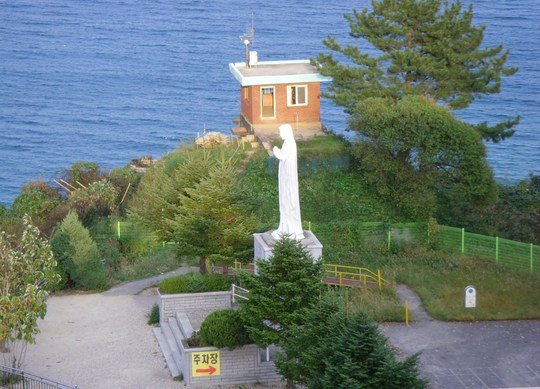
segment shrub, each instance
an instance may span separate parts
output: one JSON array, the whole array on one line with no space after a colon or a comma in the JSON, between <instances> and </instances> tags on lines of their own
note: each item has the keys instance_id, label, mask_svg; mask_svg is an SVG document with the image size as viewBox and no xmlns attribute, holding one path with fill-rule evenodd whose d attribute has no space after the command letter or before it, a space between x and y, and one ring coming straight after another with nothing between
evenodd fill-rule
<instances>
[{"instance_id":1,"label":"shrub","mask_svg":"<svg viewBox=\"0 0 540 389\"><path fill-rule=\"evenodd\" d=\"M160 319L159 306L158 304L154 304L152 307L148 316L147 324L150 325L155 325L159 324Z\"/></svg>"},{"instance_id":2,"label":"shrub","mask_svg":"<svg viewBox=\"0 0 540 389\"><path fill-rule=\"evenodd\" d=\"M201 341L200 332L198 331L194 331L190 337L186 339L188 346L193 347L197 347L201 346Z\"/></svg>"},{"instance_id":3,"label":"shrub","mask_svg":"<svg viewBox=\"0 0 540 389\"><path fill-rule=\"evenodd\" d=\"M113 275L121 269L122 262L123 260L123 256L120 250L120 245L118 241L114 239L109 238L109 239L98 241L98 247L100 255L110 275Z\"/></svg>"},{"instance_id":4,"label":"shrub","mask_svg":"<svg viewBox=\"0 0 540 389\"><path fill-rule=\"evenodd\" d=\"M228 309L214 312L207 316L200 328L200 338L202 346L212 346L220 348L226 347L232 349L251 343L251 340L238 311L232 309Z\"/></svg>"},{"instance_id":5,"label":"shrub","mask_svg":"<svg viewBox=\"0 0 540 389\"><path fill-rule=\"evenodd\" d=\"M30 216L41 232L48 233L51 229L48 222L49 216L53 211L62 201L60 194L44 182L40 181L31 181L23 187L19 195L15 199L12 204L11 209L14 216L21 218L26 214Z\"/></svg>"},{"instance_id":6,"label":"shrub","mask_svg":"<svg viewBox=\"0 0 540 389\"><path fill-rule=\"evenodd\" d=\"M54 287L58 290L63 290L61 289L72 287L74 283L70 276L70 275L74 270L74 264L72 259L75 250L70 241L70 238L66 231L58 229L51 239L50 243L53 254L57 263L56 271L60 276L60 282Z\"/></svg>"},{"instance_id":7,"label":"shrub","mask_svg":"<svg viewBox=\"0 0 540 389\"><path fill-rule=\"evenodd\" d=\"M75 209L82 220L89 224L92 217L106 216L113 212L117 204L119 193L112 183L103 178L102 180L93 182L70 193L69 199L69 203L73 209Z\"/></svg>"},{"instance_id":8,"label":"shrub","mask_svg":"<svg viewBox=\"0 0 540 389\"><path fill-rule=\"evenodd\" d=\"M119 281L125 281L146 278L165 273L176 269L182 265L181 259L177 257L174 248L170 246L165 246L167 247L156 249L147 256L133 261L123 261L120 268L114 274L114 278Z\"/></svg>"},{"instance_id":9,"label":"shrub","mask_svg":"<svg viewBox=\"0 0 540 389\"><path fill-rule=\"evenodd\" d=\"M230 289L231 279L227 276L219 274L202 274L197 272L193 272L184 275L168 278L160 282L158 286L161 292L166 293L196 293L216 291L224 291Z\"/></svg>"}]
</instances>

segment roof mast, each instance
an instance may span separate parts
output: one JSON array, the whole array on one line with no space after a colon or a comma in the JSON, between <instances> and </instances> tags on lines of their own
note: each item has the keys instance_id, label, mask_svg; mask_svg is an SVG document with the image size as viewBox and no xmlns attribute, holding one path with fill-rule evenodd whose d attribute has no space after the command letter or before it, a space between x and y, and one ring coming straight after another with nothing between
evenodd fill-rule
<instances>
[{"instance_id":1,"label":"roof mast","mask_svg":"<svg viewBox=\"0 0 540 389\"><path fill-rule=\"evenodd\" d=\"M240 36L240 38L243 42L245 47L246 67L251 67L251 65L255 65L256 64L251 62L256 62L255 58L254 61L250 61L250 53L249 46L254 44L254 39L254 14L252 11L251 16L251 27L246 28L246 32L245 35Z\"/></svg>"}]
</instances>

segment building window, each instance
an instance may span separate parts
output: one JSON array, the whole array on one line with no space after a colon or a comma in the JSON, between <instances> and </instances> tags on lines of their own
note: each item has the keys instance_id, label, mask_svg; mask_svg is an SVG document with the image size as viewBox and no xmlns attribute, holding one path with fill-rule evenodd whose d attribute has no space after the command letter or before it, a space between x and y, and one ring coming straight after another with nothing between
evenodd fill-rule
<instances>
[{"instance_id":1,"label":"building window","mask_svg":"<svg viewBox=\"0 0 540 389\"><path fill-rule=\"evenodd\" d=\"M243 97L245 100L249 99L249 89L250 88L246 87L241 88L243 89Z\"/></svg>"},{"instance_id":2,"label":"building window","mask_svg":"<svg viewBox=\"0 0 540 389\"><path fill-rule=\"evenodd\" d=\"M287 91L288 97L288 106L304 106L308 104L307 99L307 85L294 85L288 87Z\"/></svg>"}]
</instances>

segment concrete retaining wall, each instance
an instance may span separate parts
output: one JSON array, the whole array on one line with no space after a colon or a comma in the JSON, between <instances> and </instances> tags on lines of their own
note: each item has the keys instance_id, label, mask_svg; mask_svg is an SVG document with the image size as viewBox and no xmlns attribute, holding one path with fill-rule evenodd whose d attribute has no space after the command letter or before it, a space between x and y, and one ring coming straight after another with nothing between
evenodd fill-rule
<instances>
[{"instance_id":1,"label":"concrete retaining wall","mask_svg":"<svg viewBox=\"0 0 540 389\"><path fill-rule=\"evenodd\" d=\"M202 387L206 388L213 385L240 384L268 383L282 381L278 373L277 373L273 362L262 362L260 356L260 349L255 345L247 345L233 350L223 349L219 349L214 347L194 348L186 348L183 341L180 350L184 364L183 369L184 382L191 387ZM220 353L220 376L192 377L192 354L199 352L216 351L217 349Z\"/></svg>"},{"instance_id":2,"label":"concrete retaining wall","mask_svg":"<svg viewBox=\"0 0 540 389\"><path fill-rule=\"evenodd\" d=\"M181 371L186 385L193 388L235 384L247 384L280 382L281 378L276 371L273 361L265 361L265 357L261 358L261 350L254 344L248 345L232 350L210 347L190 348L184 339L177 343L182 363L178 367ZM163 323L173 316L181 328L190 315L195 317L199 313L208 312L231 308L231 291L215 292L184 294L162 294L158 292L160 297L160 320ZM220 355L220 375L196 377L192 377L192 357L193 353L219 351ZM198 323L190 322L188 326L198 329ZM179 315L184 319L179 321L176 312L182 312L186 315ZM183 334L184 329L180 328Z\"/></svg>"},{"instance_id":3,"label":"concrete retaining wall","mask_svg":"<svg viewBox=\"0 0 540 389\"><path fill-rule=\"evenodd\" d=\"M173 317L178 312L184 312L188 313L194 311L212 311L230 308L231 306L231 291L196 293L170 294L162 294L158 291L160 298L160 322L166 321L169 317Z\"/></svg>"}]
</instances>

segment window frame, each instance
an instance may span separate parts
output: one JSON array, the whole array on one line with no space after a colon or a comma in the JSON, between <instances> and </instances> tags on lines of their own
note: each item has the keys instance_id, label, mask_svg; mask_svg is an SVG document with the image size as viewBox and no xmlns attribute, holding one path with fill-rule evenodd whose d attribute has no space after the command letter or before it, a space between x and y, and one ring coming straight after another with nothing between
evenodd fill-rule
<instances>
[{"instance_id":1,"label":"window frame","mask_svg":"<svg viewBox=\"0 0 540 389\"><path fill-rule=\"evenodd\" d=\"M292 107L307 106L308 104L308 85L306 84L297 84L293 85L288 85L287 88L287 105L288 107ZM305 102L303 103L293 103L292 99L293 97L293 91L294 89L294 94L298 100L297 95L298 97L298 88L303 88L305 91Z\"/></svg>"}]
</instances>

